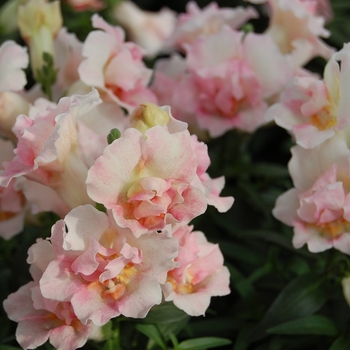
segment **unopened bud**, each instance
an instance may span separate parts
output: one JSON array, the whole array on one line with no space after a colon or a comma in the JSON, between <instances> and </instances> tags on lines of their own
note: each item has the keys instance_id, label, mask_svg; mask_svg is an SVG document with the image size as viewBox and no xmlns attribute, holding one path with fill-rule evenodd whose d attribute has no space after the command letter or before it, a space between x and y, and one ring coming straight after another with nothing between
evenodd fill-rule
<instances>
[{"instance_id":1,"label":"unopened bud","mask_svg":"<svg viewBox=\"0 0 350 350\"><path fill-rule=\"evenodd\" d=\"M27 42L29 46L32 68L34 76L37 78L37 72L43 67L43 53L46 52L55 58L54 47L54 38L62 26L62 18L59 1L49 2L42 0L30 0L24 5L19 6L18 11L18 24L22 38Z\"/></svg>"},{"instance_id":2,"label":"unopened bud","mask_svg":"<svg viewBox=\"0 0 350 350\"><path fill-rule=\"evenodd\" d=\"M131 116L131 125L143 133L150 128L158 125L163 126L167 125L170 121L170 117L168 113L160 107L152 103L143 103L138 107L134 110Z\"/></svg>"}]
</instances>

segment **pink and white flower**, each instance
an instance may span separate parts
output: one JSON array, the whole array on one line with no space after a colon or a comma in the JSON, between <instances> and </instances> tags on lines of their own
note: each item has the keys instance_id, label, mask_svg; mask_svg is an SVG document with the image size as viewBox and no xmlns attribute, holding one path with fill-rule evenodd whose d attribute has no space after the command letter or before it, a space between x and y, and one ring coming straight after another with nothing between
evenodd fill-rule
<instances>
[{"instance_id":1,"label":"pink and white flower","mask_svg":"<svg viewBox=\"0 0 350 350\"><path fill-rule=\"evenodd\" d=\"M299 248L306 244L311 252L321 252L333 247L346 254L350 254L350 190L349 186L350 162L350 152L343 138L333 137L322 144L312 149L304 149L297 145L292 148L292 158L289 164L289 170L295 187L278 197L273 213L276 218L288 225L294 227L293 246Z\"/></svg>"},{"instance_id":2,"label":"pink and white flower","mask_svg":"<svg viewBox=\"0 0 350 350\"><path fill-rule=\"evenodd\" d=\"M142 125L141 131L134 128L127 129L120 138L116 140L105 149L103 154L89 170L87 181L87 187L89 195L93 200L104 205L107 209L111 210L118 225L124 228L129 227L137 237L151 230L161 230L168 224L179 222L188 222L205 211L208 203L215 205L222 211L228 210L233 202L233 198L219 198L220 186L224 184L223 179L210 179L205 172L210 163L206 147L197 141L195 136L191 137L187 130L182 129L184 123L177 122L168 116L169 124L163 124L166 107L158 113L155 108L143 109L137 109L135 125ZM139 124L144 116L150 124L147 129L144 123ZM163 126L151 123L161 120ZM156 112L156 116L148 115ZM143 117L138 114L144 113Z\"/></svg>"},{"instance_id":3,"label":"pink and white flower","mask_svg":"<svg viewBox=\"0 0 350 350\"><path fill-rule=\"evenodd\" d=\"M43 272L54 257L54 253L51 245L47 241L39 240L29 250L29 256L27 261L31 264L31 273L34 280L21 287L17 292L10 294L3 304L5 310L9 318L18 323L16 334L16 338L19 344L25 349L34 349L43 344L48 340L57 350L74 350L83 346L88 339L101 340L102 336L101 330L91 322L83 324L76 317L69 302L59 302L47 299L42 296L38 283Z\"/></svg>"},{"instance_id":4,"label":"pink and white flower","mask_svg":"<svg viewBox=\"0 0 350 350\"><path fill-rule=\"evenodd\" d=\"M154 94L149 90L147 86L150 81L152 71L146 67L142 60L143 55L142 51L136 44L129 42L124 42L125 33L121 27L115 27L110 25L95 13L92 18L93 27L99 29L94 31L90 32L83 46L83 55L85 58L78 68L79 75L82 82L87 85L95 87L101 92L102 99L107 102L111 100L130 111L141 102L157 102Z\"/></svg>"},{"instance_id":5,"label":"pink and white flower","mask_svg":"<svg viewBox=\"0 0 350 350\"><path fill-rule=\"evenodd\" d=\"M350 91L349 79L350 69L350 44L345 44L342 50L334 54L325 67L324 76L324 80L319 80L313 77L296 77L281 95L281 101L273 106L266 112L266 120L274 120L279 125L292 132L295 137L298 144L305 148L312 148L320 144L334 135L340 130L344 129L350 125L349 111Z\"/></svg>"},{"instance_id":6,"label":"pink and white flower","mask_svg":"<svg viewBox=\"0 0 350 350\"><path fill-rule=\"evenodd\" d=\"M223 257L217 244L209 243L202 232L198 231L192 231L192 226L180 225L174 228L173 237L177 238L179 242L179 254L175 260L180 266L168 272L167 282L163 287L164 296L166 301L172 301L176 306L192 316L204 315L209 305L212 296L222 296L230 293L229 284L229 271L223 264Z\"/></svg>"},{"instance_id":7,"label":"pink and white flower","mask_svg":"<svg viewBox=\"0 0 350 350\"><path fill-rule=\"evenodd\" d=\"M132 128L126 130L122 136L107 147L102 155L89 170L87 181L87 187L89 195L95 201L103 204L106 208L111 210L118 225L122 227L129 227L135 235L139 236L151 230L161 230L169 223L181 221L189 221L206 210L207 202L203 192L191 184L196 178L197 160L191 146L191 139L188 131L178 132L171 135L164 127L156 126L147 130L144 135L136 129Z\"/></svg>"},{"instance_id":8,"label":"pink and white flower","mask_svg":"<svg viewBox=\"0 0 350 350\"><path fill-rule=\"evenodd\" d=\"M104 325L112 318L122 315L135 318L142 318L146 316L151 307L162 302L161 283L165 283L167 272L176 266L174 260L178 252L178 241L165 233L160 234L154 231L137 238L129 231L122 230L116 226L112 218L89 205L75 208L62 220L55 224L52 230L51 242L54 248L55 259L50 262L40 281L40 288L44 297L61 302L70 302L75 314L84 325L91 321L98 326Z\"/></svg>"},{"instance_id":9,"label":"pink and white flower","mask_svg":"<svg viewBox=\"0 0 350 350\"><path fill-rule=\"evenodd\" d=\"M79 143L77 121L93 109L100 101L96 90L87 95L62 98L56 108L47 107L47 109L38 113L33 119L24 115L18 116L14 129L18 142L13 160L6 164L4 171L0 172L0 179L1 185L7 187L11 179L22 176L50 187L55 190L61 199L71 208L81 204L91 203L91 199L87 196L85 182L88 168L79 151Z\"/></svg>"},{"instance_id":10,"label":"pink and white flower","mask_svg":"<svg viewBox=\"0 0 350 350\"><path fill-rule=\"evenodd\" d=\"M186 64L187 71L183 69L181 59L171 59L175 66L174 68L167 66L162 75L156 73L153 85L153 91L160 91L162 102L174 103L176 116L181 120L188 120L190 115L194 116L199 127L209 131L211 137L217 137L229 130L235 128L251 132L265 123L264 114L268 106L268 101L284 87L292 76L292 67L289 58L281 54L271 38L267 35L248 34L244 36L244 32L237 32L226 26L219 32L208 37L201 37L191 45L186 46L187 53ZM168 79L174 88L171 95L161 92ZM166 96L170 96L171 101L165 102Z\"/></svg>"},{"instance_id":11,"label":"pink and white flower","mask_svg":"<svg viewBox=\"0 0 350 350\"><path fill-rule=\"evenodd\" d=\"M57 83L55 89L59 91L54 91L57 95L62 96L66 91L68 95L72 95L71 91L77 88L72 87L75 84L81 84L80 79L78 72L78 68L80 64L84 58L82 54L83 43L79 41L75 35L71 33L68 33L66 28L61 28L58 34L54 43L55 45L55 62L58 69L57 76ZM88 89L90 92L91 88Z\"/></svg>"},{"instance_id":12,"label":"pink and white flower","mask_svg":"<svg viewBox=\"0 0 350 350\"><path fill-rule=\"evenodd\" d=\"M143 11L135 4L130 0L123 1L114 8L113 13L119 24L124 27L130 40L134 42L145 50L145 55L152 57L159 53L164 47L165 42L170 36L175 28L176 16L174 12L167 8L163 8L158 12Z\"/></svg>"},{"instance_id":13,"label":"pink and white flower","mask_svg":"<svg viewBox=\"0 0 350 350\"><path fill-rule=\"evenodd\" d=\"M221 31L224 26L229 26L233 29L237 29L250 19L258 17L258 13L251 7L247 8L237 7L233 9L231 8L219 8L217 4L214 1L201 10L194 1L190 1L186 7L186 13L180 14L176 23L174 32L168 41L168 45L166 46L180 48L184 50L188 44L191 44L201 37L207 37L216 34Z\"/></svg>"},{"instance_id":14,"label":"pink and white flower","mask_svg":"<svg viewBox=\"0 0 350 350\"><path fill-rule=\"evenodd\" d=\"M25 215L28 208L27 203L23 194L24 184L24 178L17 178L19 179L14 179L9 183L8 187L4 187L0 186L0 238L9 239L21 232L24 226ZM11 142L0 139L0 147L1 151L0 156L0 169L2 169L2 164L13 159L14 156L13 151L13 146Z\"/></svg>"},{"instance_id":15,"label":"pink and white flower","mask_svg":"<svg viewBox=\"0 0 350 350\"><path fill-rule=\"evenodd\" d=\"M19 45L12 41L5 41L0 47L0 92L7 91L21 91L24 87L27 82L25 74L23 70L28 67L29 60L26 48Z\"/></svg>"},{"instance_id":16,"label":"pink and white flower","mask_svg":"<svg viewBox=\"0 0 350 350\"><path fill-rule=\"evenodd\" d=\"M24 88L27 82L26 76L23 70L28 66L29 60L27 52L27 48L21 46L12 41L5 41L0 47L0 133L5 137L14 139L15 138L11 130L15 122L16 117L19 114L28 112L29 104L24 97L19 94Z\"/></svg>"},{"instance_id":17,"label":"pink and white flower","mask_svg":"<svg viewBox=\"0 0 350 350\"><path fill-rule=\"evenodd\" d=\"M270 35L284 54L291 53L295 67L300 67L304 65L312 58L319 56L329 59L334 50L322 41L319 37L326 38L331 34L324 27L326 17L322 17L327 10L326 0L317 1L313 0L267 0L268 4L271 10L270 21L269 26L266 33ZM265 0L248 0L253 3L262 3L266 2Z\"/></svg>"}]
</instances>

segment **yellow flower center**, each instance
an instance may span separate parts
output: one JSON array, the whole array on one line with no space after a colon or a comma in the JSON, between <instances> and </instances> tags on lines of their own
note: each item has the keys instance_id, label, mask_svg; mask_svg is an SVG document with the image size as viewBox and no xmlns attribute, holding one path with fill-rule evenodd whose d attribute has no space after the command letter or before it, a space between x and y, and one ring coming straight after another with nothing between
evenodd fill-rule
<instances>
[{"instance_id":1,"label":"yellow flower center","mask_svg":"<svg viewBox=\"0 0 350 350\"><path fill-rule=\"evenodd\" d=\"M318 230L322 236L334 239L338 237L345 232L350 232L350 222L347 221L343 219L339 219L331 222L315 225L315 224L310 225L312 226Z\"/></svg>"},{"instance_id":2,"label":"yellow flower center","mask_svg":"<svg viewBox=\"0 0 350 350\"><path fill-rule=\"evenodd\" d=\"M321 131L329 129L337 125L337 119L334 115L330 110L330 107L324 107L319 113L315 114L310 117L311 121L311 124L316 127Z\"/></svg>"}]
</instances>

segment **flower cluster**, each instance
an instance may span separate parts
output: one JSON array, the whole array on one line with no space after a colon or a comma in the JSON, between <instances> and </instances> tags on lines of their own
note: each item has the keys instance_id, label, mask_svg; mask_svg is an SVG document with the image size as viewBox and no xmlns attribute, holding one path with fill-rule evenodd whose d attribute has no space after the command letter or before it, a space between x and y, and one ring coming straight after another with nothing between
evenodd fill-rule
<instances>
[{"instance_id":1,"label":"flower cluster","mask_svg":"<svg viewBox=\"0 0 350 350\"><path fill-rule=\"evenodd\" d=\"M69 350L83 346L88 339L103 338L101 327L117 316L144 318L154 305L170 301L190 315L204 315L212 297L230 293L228 269L223 266L223 257L217 245L207 242L203 233L195 231L188 224L192 219L205 212L208 205L213 205L223 213L233 205L233 197L219 197L225 178L211 179L207 172L210 162L206 145L188 132L186 123L174 120L168 107L157 107L155 95L148 87L152 71L142 62L143 52L135 43L125 42L123 28L111 26L96 14L91 18L94 29L82 44L64 29L52 34L51 58L57 73L57 80L51 87L52 102L35 87L29 92L23 91L26 80L23 70L29 61L26 49L8 40L0 47L1 92L3 96L2 135L9 140L1 140L0 203L0 235L7 240L22 230L26 215L50 211L62 218L53 225L51 235L47 240L39 239L29 250L28 262L33 280L4 300L4 308L10 319L18 322L16 337L22 348L36 348L48 340L56 349ZM32 12L46 18L33 34L45 31L57 6L41 0L27 3ZM31 57L37 57L42 52L29 40ZM45 82L40 80L40 72L46 63L35 62L40 83L44 88ZM116 128L120 136L110 138Z\"/></svg>"},{"instance_id":2,"label":"flower cluster","mask_svg":"<svg viewBox=\"0 0 350 350\"><path fill-rule=\"evenodd\" d=\"M286 224L294 227L293 245L298 249L306 243L311 252L320 252L333 247L349 255L350 251L348 240L350 236L349 195L349 169L350 151L348 145L348 130L350 121L348 113L348 74L350 67L350 44L345 44L343 49L332 55L325 68L323 81L312 76L295 78L288 86L281 96L281 100L270 108L267 113L267 117L275 120L277 124L287 129L294 135L297 145L292 148L292 158L289 164L289 170L295 187L278 198L273 214L280 220Z\"/></svg>"},{"instance_id":3,"label":"flower cluster","mask_svg":"<svg viewBox=\"0 0 350 350\"><path fill-rule=\"evenodd\" d=\"M0 47L0 237L9 239L23 230L26 217L50 211L59 217L47 239L39 239L27 252L32 280L4 300L4 308L11 320L18 322L16 337L22 348L35 348L48 341L59 350L73 350L83 346L88 339L101 340L103 336L102 327L116 317L145 318L153 306L168 302L192 316L204 315L212 297L230 294L229 273L218 245L208 242L204 233L194 230L190 223L211 205L221 212L227 212L233 204L233 197L220 197L225 184L224 176L212 179L208 173L210 162L207 146L199 139L219 137L231 129L251 132L272 121L290 131L297 144L293 149L289 169L295 187L278 198L273 213L276 218L294 228L293 244L297 249L306 244L311 252L319 252L333 247L350 255L350 194L349 99L350 43L337 53L320 39L330 35L323 25L330 14L325 1L280 0L256 1L250 3L267 3L271 16L266 32L256 35L247 21L259 17L254 7L220 8L214 2L201 10L193 1L188 3L186 12L177 16L167 8L157 13L144 12L128 0L121 2L111 12L121 26L111 24L96 13L91 16L92 30L83 42L63 27L59 1L28 0L18 4L18 28L29 49L7 40ZM77 11L104 9L108 5L104 0L66 0ZM322 80L302 67L317 55L328 60ZM24 88L27 82L24 70L30 65L36 83L29 91ZM151 70L143 59L156 57L158 53L166 53ZM126 41L126 34L135 41Z\"/></svg>"}]
</instances>

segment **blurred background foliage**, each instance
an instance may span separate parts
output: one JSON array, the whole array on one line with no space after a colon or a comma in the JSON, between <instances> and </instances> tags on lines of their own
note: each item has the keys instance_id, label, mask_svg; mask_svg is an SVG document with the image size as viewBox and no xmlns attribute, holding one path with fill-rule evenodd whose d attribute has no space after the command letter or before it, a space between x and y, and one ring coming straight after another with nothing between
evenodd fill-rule
<instances>
[{"instance_id":1,"label":"blurred background foliage","mask_svg":"<svg viewBox=\"0 0 350 350\"><path fill-rule=\"evenodd\" d=\"M261 128L251 135L233 130L219 138L207 142L212 163L209 172L212 177L226 176L226 186L222 195L233 195L236 201L230 211L222 215L212 208L193 222L195 229L203 231L211 242L218 243L225 257L225 264L231 272L231 295L213 299L206 317L190 318L170 304L154 308L145 320L131 320L120 317L104 328L109 341L98 343L89 342L83 349L173 349L190 350L212 348L240 350L350 350L350 309L343 296L341 280L344 276L350 276L350 257L334 250L312 255L305 247L297 250L291 245L292 230L274 219L271 212L277 197L293 186L287 168L293 142L288 133L273 124ZM0 297L3 301L8 295L30 280L26 259L29 246L39 237L49 237L51 224L57 219L51 214L42 216L41 226L28 226L23 233L8 241L0 240ZM327 26L331 33L327 43L338 49L346 42L350 41L350 0L331 0L334 16ZM64 24L82 40L91 29L90 19L92 12L75 13L67 4L62 4ZM13 350L19 348L14 337L16 324L9 321L1 307L0 324L0 350ZM184 12L187 1L136 0L137 4L144 10L156 11L165 6L177 12ZM251 22L257 32L262 32L268 24L268 16L257 5L262 17ZM326 61L318 57L308 64L307 68L321 75ZM221 0L217 3L222 7L248 6L244 1ZM118 1L108 0L109 7L100 13L111 22L109 8ZM21 43L18 33L14 33L9 36L2 36L1 42L10 37ZM197 1L200 7L206 6L210 1ZM40 349L52 349L47 343Z\"/></svg>"}]
</instances>

